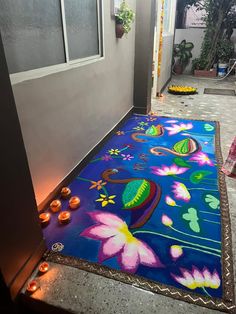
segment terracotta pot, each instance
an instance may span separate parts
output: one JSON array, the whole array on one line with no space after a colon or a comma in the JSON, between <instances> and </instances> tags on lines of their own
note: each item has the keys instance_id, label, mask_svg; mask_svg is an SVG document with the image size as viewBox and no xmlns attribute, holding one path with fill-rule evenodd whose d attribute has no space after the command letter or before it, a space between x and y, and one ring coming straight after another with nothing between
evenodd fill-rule
<instances>
[{"instance_id":1,"label":"terracotta pot","mask_svg":"<svg viewBox=\"0 0 236 314\"><path fill-rule=\"evenodd\" d=\"M183 66L180 64L176 64L174 67L174 72L179 75L181 75L183 72Z\"/></svg>"},{"instance_id":2,"label":"terracotta pot","mask_svg":"<svg viewBox=\"0 0 236 314\"><path fill-rule=\"evenodd\" d=\"M116 23L116 38L122 38L125 32L123 25L124 24Z\"/></svg>"},{"instance_id":3,"label":"terracotta pot","mask_svg":"<svg viewBox=\"0 0 236 314\"><path fill-rule=\"evenodd\" d=\"M216 69L212 69L214 70L194 70L194 75L197 77L216 77L217 73Z\"/></svg>"}]
</instances>

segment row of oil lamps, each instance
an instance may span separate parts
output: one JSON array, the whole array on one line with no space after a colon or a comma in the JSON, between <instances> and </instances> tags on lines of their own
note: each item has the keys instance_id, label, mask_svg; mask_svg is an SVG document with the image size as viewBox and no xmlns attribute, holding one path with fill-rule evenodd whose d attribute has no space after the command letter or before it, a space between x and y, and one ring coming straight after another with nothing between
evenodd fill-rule
<instances>
[{"instance_id":1,"label":"row of oil lamps","mask_svg":"<svg viewBox=\"0 0 236 314\"><path fill-rule=\"evenodd\" d=\"M33 280L29 282L26 289L27 291L27 293L32 294L39 288L39 285L37 280ZM46 262L44 262L40 264L38 270L39 275L42 275L46 273L47 271L48 273L49 268L49 264Z\"/></svg>"},{"instance_id":2,"label":"row of oil lamps","mask_svg":"<svg viewBox=\"0 0 236 314\"><path fill-rule=\"evenodd\" d=\"M60 212L58 216L58 221L62 224L66 224L70 222L71 217L71 213L68 211L61 211L62 208L62 204L60 200L56 199L51 202L50 207L51 212L54 213ZM61 191L61 198L64 199L69 199L69 208L73 210L79 208L80 204L80 198L76 196L71 197L71 190L67 187L63 187ZM43 227L47 226L51 218L51 214L47 212L48 213L40 213L39 217L41 224Z\"/></svg>"}]
</instances>

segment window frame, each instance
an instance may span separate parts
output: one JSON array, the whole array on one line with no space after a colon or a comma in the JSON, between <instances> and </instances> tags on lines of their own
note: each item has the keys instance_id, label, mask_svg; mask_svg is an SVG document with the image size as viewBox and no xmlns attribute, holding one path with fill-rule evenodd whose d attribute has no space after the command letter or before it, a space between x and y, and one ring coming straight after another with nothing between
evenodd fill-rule
<instances>
[{"instance_id":1,"label":"window frame","mask_svg":"<svg viewBox=\"0 0 236 314\"><path fill-rule=\"evenodd\" d=\"M69 54L67 34L66 28L65 5L65 0L60 0L61 15L62 21L62 30L64 43L65 53L65 62L58 64L40 68L24 71L16 73L10 74L10 78L12 85L28 80L35 79L46 76L52 74L64 71L94 63L105 59L105 53L104 30L104 11L103 0L96 0L97 4L98 29L98 48L99 54L87 57L75 59L76 60L69 60Z\"/></svg>"}]
</instances>

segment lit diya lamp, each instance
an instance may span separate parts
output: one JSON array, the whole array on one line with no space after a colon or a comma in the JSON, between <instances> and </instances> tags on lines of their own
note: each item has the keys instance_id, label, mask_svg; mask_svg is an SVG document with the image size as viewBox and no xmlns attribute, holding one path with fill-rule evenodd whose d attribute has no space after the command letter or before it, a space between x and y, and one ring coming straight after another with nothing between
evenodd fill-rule
<instances>
[{"instance_id":1,"label":"lit diya lamp","mask_svg":"<svg viewBox=\"0 0 236 314\"><path fill-rule=\"evenodd\" d=\"M33 293L39 288L39 286L36 280L32 280L34 281L30 281L28 284L26 289L28 293L32 294Z\"/></svg>"},{"instance_id":2,"label":"lit diya lamp","mask_svg":"<svg viewBox=\"0 0 236 314\"><path fill-rule=\"evenodd\" d=\"M74 196L70 198L69 203L69 207L72 209L77 209L80 205L80 198L76 196Z\"/></svg>"},{"instance_id":3,"label":"lit diya lamp","mask_svg":"<svg viewBox=\"0 0 236 314\"><path fill-rule=\"evenodd\" d=\"M42 274L46 273L49 269L49 264L46 262L44 262L40 264L38 269L41 274Z\"/></svg>"},{"instance_id":4,"label":"lit diya lamp","mask_svg":"<svg viewBox=\"0 0 236 314\"><path fill-rule=\"evenodd\" d=\"M69 223L71 216L70 212L68 211L62 211L58 216L58 220L61 224L65 224Z\"/></svg>"},{"instance_id":5,"label":"lit diya lamp","mask_svg":"<svg viewBox=\"0 0 236 314\"><path fill-rule=\"evenodd\" d=\"M51 217L50 213L41 213L39 216L40 221L42 226L44 226L48 225L49 222Z\"/></svg>"},{"instance_id":6,"label":"lit diya lamp","mask_svg":"<svg viewBox=\"0 0 236 314\"><path fill-rule=\"evenodd\" d=\"M55 213L61 210L62 204L61 206L61 201L59 200L55 200L51 202L50 207L50 208L53 213Z\"/></svg>"},{"instance_id":7,"label":"lit diya lamp","mask_svg":"<svg viewBox=\"0 0 236 314\"><path fill-rule=\"evenodd\" d=\"M63 187L61 190L61 195L62 199L66 199L70 197L71 195L71 190L67 187Z\"/></svg>"}]
</instances>

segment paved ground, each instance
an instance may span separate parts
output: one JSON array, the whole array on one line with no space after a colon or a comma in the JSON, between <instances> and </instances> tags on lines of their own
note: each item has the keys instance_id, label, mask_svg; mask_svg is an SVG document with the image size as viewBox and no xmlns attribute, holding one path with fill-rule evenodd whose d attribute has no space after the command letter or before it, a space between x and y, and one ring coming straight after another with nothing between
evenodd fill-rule
<instances>
[{"instance_id":1,"label":"paved ground","mask_svg":"<svg viewBox=\"0 0 236 314\"><path fill-rule=\"evenodd\" d=\"M177 301L170 298L147 292L128 285L76 269L69 267L55 264L51 266L51 271L41 278L41 289L34 294L34 298L40 299L51 304L73 311L75 313L112 314L110 313L120 314L124 313L129 314L153 313L166 314L172 313L175 314L182 313L195 314L213 314L219 312ZM221 140L224 157L226 157L232 140L236 134L236 97L228 96L219 96L203 95L203 87L225 88L236 89L236 84L232 81L219 81L201 80L188 77L182 76L173 79L172 84L188 84L199 88L199 94L194 96L186 96L182 97L170 95L164 93L164 97L159 99L153 99L153 106L152 110L160 114L171 116L215 120L221 121ZM227 183L230 203L234 246L236 250L236 180L231 179L227 179ZM234 265L236 260L235 250L234 252Z\"/></svg>"}]
</instances>

